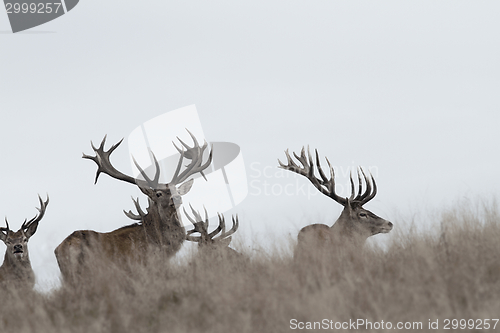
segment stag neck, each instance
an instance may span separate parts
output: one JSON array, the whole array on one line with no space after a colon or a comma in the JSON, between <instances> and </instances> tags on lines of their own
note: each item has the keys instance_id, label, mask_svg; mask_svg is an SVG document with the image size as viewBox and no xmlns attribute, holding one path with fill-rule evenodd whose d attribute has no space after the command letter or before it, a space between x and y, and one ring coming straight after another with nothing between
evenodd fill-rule
<instances>
[{"instance_id":1,"label":"stag neck","mask_svg":"<svg viewBox=\"0 0 500 333\"><path fill-rule=\"evenodd\" d=\"M19 286L33 288L35 284L35 275L31 265L30 260L28 254L20 260L18 260L7 255L7 252L4 257L4 261L0 269L0 284L12 283Z\"/></svg>"},{"instance_id":2,"label":"stag neck","mask_svg":"<svg viewBox=\"0 0 500 333\"><path fill-rule=\"evenodd\" d=\"M142 220L149 234L158 234L155 238L161 239L160 243L164 243L165 244L170 243L170 239L180 237L183 241L186 235L185 229L178 216L176 209L170 206L168 208L164 208L153 202L148 206L147 213Z\"/></svg>"},{"instance_id":3,"label":"stag neck","mask_svg":"<svg viewBox=\"0 0 500 333\"><path fill-rule=\"evenodd\" d=\"M32 270L31 264L29 256L28 248L26 247L24 251L24 255L21 259L13 258L7 251L4 256L4 261L2 267L9 267L7 266L16 267L27 268L30 270Z\"/></svg>"},{"instance_id":4,"label":"stag neck","mask_svg":"<svg viewBox=\"0 0 500 333\"><path fill-rule=\"evenodd\" d=\"M357 225L353 222L354 218L352 217L350 208L345 207L338 219L335 222L330 229L332 230L332 233L337 239L334 241L343 243L348 242L352 243L356 245L362 246L370 235L362 229L356 226Z\"/></svg>"}]
</instances>

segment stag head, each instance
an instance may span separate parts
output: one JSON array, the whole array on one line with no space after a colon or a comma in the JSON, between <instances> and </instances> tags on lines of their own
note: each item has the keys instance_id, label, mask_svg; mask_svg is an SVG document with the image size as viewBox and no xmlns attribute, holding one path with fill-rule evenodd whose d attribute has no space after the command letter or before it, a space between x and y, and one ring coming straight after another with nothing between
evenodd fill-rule
<instances>
[{"instance_id":1,"label":"stag head","mask_svg":"<svg viewBox=\"0 0 500 333\"><path fill-rule=\"evenodd\" d=\"M39 222L43 218L47 206L49 202L49 198L47 195L47 199L44 203L39 195L40 208L37 208L40 213L28 221L24 221L21 227L17 232L13 232L10 228L6 217L5 219L6 227L0 227L0 239L4 242L7 247L6 256L21 261L29 260L29 257L27 244L31 236L36 232Z\"/></svg>"}]
</instances>

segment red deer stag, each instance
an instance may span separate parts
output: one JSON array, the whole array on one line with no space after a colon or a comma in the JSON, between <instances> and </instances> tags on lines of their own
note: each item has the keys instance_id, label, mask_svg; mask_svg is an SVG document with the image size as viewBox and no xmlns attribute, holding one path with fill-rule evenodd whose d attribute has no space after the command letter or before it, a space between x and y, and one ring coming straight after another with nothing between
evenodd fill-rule
<instances>
[{"instance_id":1,"label":"red deer stag","mask_svg":"<svg viewBox=\"0 0 500 333\"><path fill-rule=\"evenodd\" d=\"M298 242L294 256L296 258L301 255L312 251L345 248L346 246L361 247L368 237L381 233L388 233L393 227L392 223L361 207L374 198L377 192L376 184L372 174L369 180L362 168L358 169L358 194L355 196L355 185L351 174L350 180L351 184L351 196L344 198L335 193L334 171L328 159L326 158L330 171L330 179L326 176L321 167L318 153L316 149L316 168L321 178L316 177L313 159L309 151L307 157L303 147L300 156L293 154L302 166L297 165L290 156L288 150L284 152L287 158L287 165L278 160L280 168L294 172L307 178L323 194L344 206L342 213L332 227L322 224L312 224L301 229L298 235ZM361 173L366 184L366 190L362 193L362 182Z\"/></svg>"},{"instance_id":2,"label":"red deer stag","mask_svg":"<svg viewBox=\"0 0 500 333\"><path fill-rule=\"evenodd\" d=\"M149 206L145 213L140 207L138 201L133 200L139 214L124 212L128 217L139 222L107 233L102 233L89 230L75 231L69 236L54 250L64 281L74 282L88 270L88 266L98 259L104 260L104 264L111 262L124 268L129 262L144 263L155 253L167 259L174 255L180 248L186 236L185 230L177 215L177 210L183 202L181 196L189 191L195 179L185 180L199 172L204 176L202 172L209 166L212 160L212 150L207 160L203 163L203 154L207 147L207 143L200 147L195 137L188 131L194 142L194 146L190 147L179 139L183 147L180 149L174 144L180 154L180 158L173 176L169 183L159 183L160 167L156 157L152 154L155 166L155 177L151 180L134 159L134 162L144 179L136 179L122 173L113 167L109 159L110 155L120 144L123 140L112 146L108 151L104 151L106 136L102 141L98 149L91 144L96 156L83 155L84 158L93 160L98 166L95 183L102 172L114 178L136 185L148 198ZM181 171L183 159L191 160L188 165Z\"/></svg>"},{"instance_id":3,"label":"red deer stag","mask_svg":"<svg viewBox=\"0 0 500 333\"><path fill-rule=\"evenodd\" d=\"M222 259L232 260L242 258L242 254L229 247L232 238L230 236L236 232L239 226L238 216L232 218L232 228L226 232L225 219L222 214L218 214L219 224L216 229L209 233L209 221L207 212L205 208L205 222L199 213L191 207L194 218L191 218L184 208L184 213L194 227L193 229L188 231L186 237L187 241L197 242L199 246L200 256L207 256L212 257L216 256ZM199 236L192 236L193 233L199 233Z\"/></svg>"},{"instance_id":4,"label":"red deer stag","mask_svg":"<svg viewBox=\"0 0 500 333\"><path fill-rule=\"evenodd\" d=\"M10 228L6 218L6 227L0 227L0 239L6 244L7 248L2 266L0 268L0 282L4 284L10 283L20 287L32 289L35 283L35 276L30 263L28 248L28 242L30 238L36 231L39 223L43 217L47 206L49 202L49 197L44 203L39 195L40 208L37 208L39 212L37 215L28 221L24 221L21 227L17 232L13 232Z\"/></svg>"}]
</instances>

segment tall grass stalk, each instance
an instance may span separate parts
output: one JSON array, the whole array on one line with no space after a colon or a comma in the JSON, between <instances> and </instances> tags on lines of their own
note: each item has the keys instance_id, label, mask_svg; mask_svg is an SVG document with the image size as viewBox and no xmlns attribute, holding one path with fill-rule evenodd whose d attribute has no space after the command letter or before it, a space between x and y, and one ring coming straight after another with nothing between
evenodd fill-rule
<instances>
[{"instance_id":1,"label":"tall grass stalk","mask_svg":"<svg viewBox=\"0 0 500 333\"><path fill-rule=\"evenodd\" d=\"M293 240L272 252L260 251L248 261L232 262L217 260L207 263L193 257L168 263L152 258L147 266L133 267L130 273L109 267L98 271L76 288L62 287L47 293L13 290L4 285L0 291L0 332L138 332L287 332L296 325L318 322L331 324L361 320L380 323L392 323L392 329L357 327L369 331L393 331L397 323L422 323L422 331L428 331L429 322L439 322L438 331L444 331L444 319L492 319L500 317L500 222L497 206L492 203L473 207L460 205L443 213L431 223L434 227L427 231L415 233L399 230L395 220L395 230L388 235L391 239L384 249L371 245L355 253L349 253L341 258L329 258L324 262L294 263L292 256ZM315 331L324 331L317 326Z\"/></svg>"}]
</instances>

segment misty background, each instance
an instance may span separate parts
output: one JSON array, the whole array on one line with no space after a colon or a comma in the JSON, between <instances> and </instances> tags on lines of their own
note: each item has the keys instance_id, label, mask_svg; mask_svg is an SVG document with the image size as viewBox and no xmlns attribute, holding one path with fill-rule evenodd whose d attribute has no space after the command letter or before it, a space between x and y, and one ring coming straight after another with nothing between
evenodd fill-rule
<instances>
[{"instance_id":1,"label":"misty background","mask_svg":"<svg viewBox=\"0 0 500 333\"><path fill-rule=\"evenodd\" d=\"M0 127L2 187L0 191L0 216L7 216L12 229L17 230L24 219L35 216L39 204L37 194L51 196L47 211L29 245L31 261L40 286L49 286L58 284L59 270L52 250L74 230L110 231L133 222L121 211L133 209L132 197L140 196L144 208L147 199L132 185L102 175L94 186L96 164L81 158L82 152L93 154L89 141L98 144L107 133L109 147L146 121L172 110L195 103L207 140L238 143L245 162L249 192L245 201L224 215L239 214L240 228L232 243L255 252L280 240L294 239L301 227L313 223L334 223L342 207L313 188L306 178L278 169L278 158L285 162L284 149L299 152L303 145L318 149L323 161L326 155L335 167L339 185L347 184L349 171L359 165L372 169L379 189L377 196L364 207L393 222L396 229L432 223L427 216L460 200L491 200L500 190L499 166L500 75L500 4L492 2L422 1L314 1L144 1L82 0L72 11L52 22L12 35L6 12L0 10ZM125 141L112 155L113 164L125 173L132 173ZM379 241L390 238L392 233L373 237ZM349 196L346 186L339 188L340 195Z\"/></svg>"}]
</instances>

